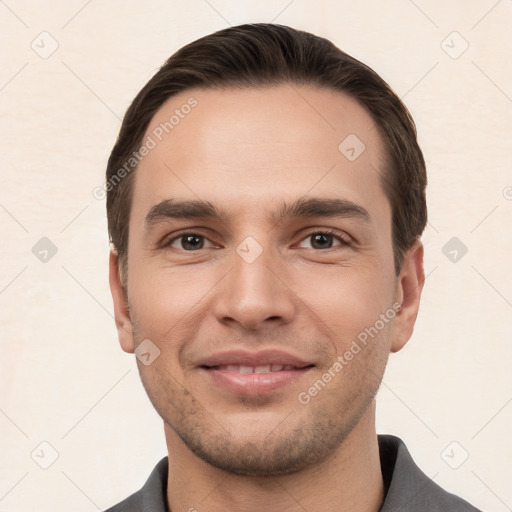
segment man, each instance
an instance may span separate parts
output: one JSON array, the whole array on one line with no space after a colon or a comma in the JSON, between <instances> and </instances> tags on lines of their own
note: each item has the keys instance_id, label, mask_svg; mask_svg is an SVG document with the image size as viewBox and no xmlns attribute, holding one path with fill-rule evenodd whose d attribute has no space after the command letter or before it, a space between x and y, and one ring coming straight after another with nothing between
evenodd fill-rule
<instances>
[{"instance_id":1,"label":"man","mask_svg":"<svg viewBox=\"0 0 512 512\"><path fill-rule=\"evenodd\" d=\"M402 441L392 436L377 436L375 429L375 399L390 352L399 351L412 335L424 282L422 234L426 221L425 166L410 114L393 91L375 72L321 38L283 26L256 24L229 28L195 41L175 53L139 93L128 110L107 166L107 214L111 239L110 282L120 343L124 351L136 354L141 379L153 405L163 420L168 454L158 464L142 489L108 511L309 511L377 512L404 511L476 511L474 507L438 487L416 467Z\"/></svg>"}]
</instances>

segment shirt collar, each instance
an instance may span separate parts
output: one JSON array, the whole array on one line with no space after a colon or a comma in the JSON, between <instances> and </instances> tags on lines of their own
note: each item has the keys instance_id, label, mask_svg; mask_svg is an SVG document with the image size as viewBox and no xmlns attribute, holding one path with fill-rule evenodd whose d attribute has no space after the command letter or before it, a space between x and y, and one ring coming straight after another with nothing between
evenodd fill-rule
<instances>
[{"instance_id":1,"label":"shirt collar","mask_svg":"<svg viewBox=\"0 0 512 512\"><path fill-rule=\"evenodd\" d=\"M386 495L379 512L393 512L414 510L416 512L430 512L434 510L449 510L453 512L478 512L478 510L459 498L446 492L423 473L414 462L403 441L397 437L389 435L378 435L381 467ZM143 487L131 497L131 504L137 504L141 511L162 512L168 512L167 501L168 457L164 457L157 464Z\"/></svg>"}]
</instances>

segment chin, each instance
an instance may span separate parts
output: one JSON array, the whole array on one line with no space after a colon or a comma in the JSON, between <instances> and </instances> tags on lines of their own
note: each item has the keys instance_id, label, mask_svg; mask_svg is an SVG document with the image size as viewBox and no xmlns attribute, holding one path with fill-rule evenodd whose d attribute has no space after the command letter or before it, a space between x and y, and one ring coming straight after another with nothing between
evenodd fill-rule
<instances>
[{"instance_id":1,"label":"chin","mask_svg":"<svg viewBox=\"0 0 512 512\"><path fill-rule=\"evenodd\" d=\"M323 462L335 454L337 450L357 422L339 423L323 414L312 414L307 418L296 418L293 409L291 413L282 412L278 420L253 423L238 421L236 425L228 429L221 425L222 419L214 426L210 424L210 429L202 427L197 423L198 417L194 419L188 417L189 421L177 428L168 423L171 428L181 439L188 449L201 459L212 466L232 474L244 476L263 477L291 474Z\"/></svg>"}]
</instances>

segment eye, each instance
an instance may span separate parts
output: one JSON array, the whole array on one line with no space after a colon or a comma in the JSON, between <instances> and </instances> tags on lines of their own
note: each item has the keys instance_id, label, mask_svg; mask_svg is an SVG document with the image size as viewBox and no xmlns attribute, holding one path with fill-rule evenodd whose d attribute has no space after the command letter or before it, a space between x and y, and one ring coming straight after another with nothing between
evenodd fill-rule
<instances>
[{"instance_id":1,"label":"eye","mask_svg":"<svg viewBox=\"0 0 512 512\"><path fill-rule=\"evenodd\" d=\"M163 243L163 248L172 247L178 249L184 250L188 252L199 250L205 248L205 242L211 243L205 236L195 233L189 232L187 233L183 233L168 240Z\"/></svg>"},{"instance_id":2,"label":"eye","mask_svg":"<svg viewBox=\"0 0 512 512\"><path fill-rule=\"evenodd\" d=\"M314 249L318 249L323 250L341 246L350 246L350 241L347 236L343 237L342 235L335 235L333 230L323 230L310 233L307 237L303 239L298 247L307 248L304 244L309 240L311 240L311 247ZM339 242L334 245L332 245L336 242Z\"/></svg>"}]
</instances>

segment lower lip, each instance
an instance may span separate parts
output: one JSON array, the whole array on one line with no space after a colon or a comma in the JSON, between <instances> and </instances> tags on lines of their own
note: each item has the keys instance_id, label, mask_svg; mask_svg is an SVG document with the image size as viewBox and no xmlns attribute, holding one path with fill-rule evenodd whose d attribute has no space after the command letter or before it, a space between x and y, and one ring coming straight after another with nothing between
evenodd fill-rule
<instances>
[{"instance_id":1,"label":"lower lip","mask_svg":"<svg viewBox=\"0 0 512 512\"><path fill-rule=\"evenodd\" d=\"M296 382L312 369L311 367L301 369L262 373L244 374L232 371L201 368L201 371L205 373L218 386L238 395L253 396L268 394L292 384Z\"/></svg>"}]
</instances>

